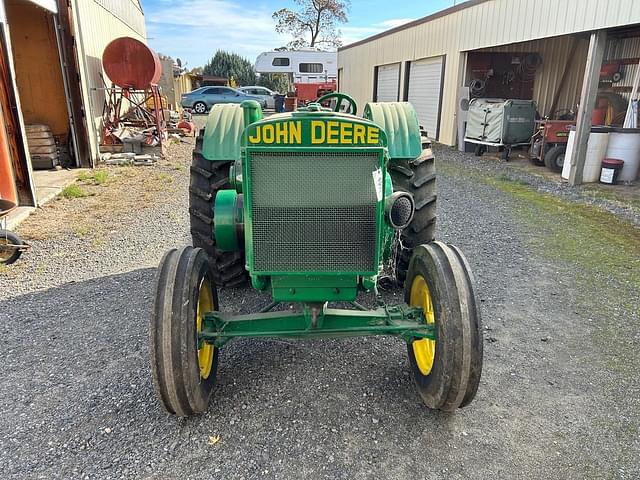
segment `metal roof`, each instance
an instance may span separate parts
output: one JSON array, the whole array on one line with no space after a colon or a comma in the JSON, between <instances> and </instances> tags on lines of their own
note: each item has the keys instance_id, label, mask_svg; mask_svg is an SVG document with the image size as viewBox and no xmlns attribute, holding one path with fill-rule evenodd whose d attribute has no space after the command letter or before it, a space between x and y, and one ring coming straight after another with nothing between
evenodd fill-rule
<instances>
[{"instance_id":1,"label":"metal roof","mask_svg":"<svg viewBox=\"0 0 640 480\"><path fill-rule=\"evenodd\" d=\"M465 2L445 9L418 19L401 25L347 45L339 48L338 51L343 51L389 35L403 30L417 26L454 13L491 0L469 0Z\"/></svg>"}]
</instances>

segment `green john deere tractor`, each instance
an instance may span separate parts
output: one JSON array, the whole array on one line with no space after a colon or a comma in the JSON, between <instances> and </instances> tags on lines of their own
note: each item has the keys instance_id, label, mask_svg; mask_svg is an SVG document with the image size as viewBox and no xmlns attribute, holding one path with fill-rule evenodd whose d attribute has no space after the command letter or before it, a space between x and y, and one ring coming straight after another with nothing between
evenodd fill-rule
<instances>
[{"instance_id":1,"label":"green john deere tractor","mask_svg":"<svg viewBox=\"0 0 640 480\"><path fill-rule=\"evenodd\" d=\"M265 117L256 101L214 106L196 143L191 170L190 213L193 246L168 250L160 263L155 286L155 297L150 324L150 355L155 389L165 409L182 417L205 411L215 382L220 354L227 342L239 337L339 337L369 335L394 335L407 342L410 367L420 396L428 407L448 411L467 405L476 395L482 368L482 343L481 322L472 273L462 253L456 247L435 241L435 167L430 145L424 148L414 108L408 103L367 103L362 117L357 117L355 100L341 93L331 93L294 112ZM270 291L273 302L259 312L241 315L220 310L216 287L241 287L248 283L255 289ZM378 292L378 281L389 272L404 286L405 303L389 305ZM377 308L368 310L355 300L360 292L374 292ZM273 311L278 303L295 303L296 310ZM321 106L331 100L334 109ZM341 112L343 102L348 113Z\"/></svg>"}]
</instances>

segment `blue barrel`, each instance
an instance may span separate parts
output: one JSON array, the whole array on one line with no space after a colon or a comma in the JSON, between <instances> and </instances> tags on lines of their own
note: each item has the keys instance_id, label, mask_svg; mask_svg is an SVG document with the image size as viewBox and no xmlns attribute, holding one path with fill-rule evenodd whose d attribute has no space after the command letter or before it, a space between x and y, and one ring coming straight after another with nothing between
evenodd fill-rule
<instances>
[{"instance_id":1,"label":"blue barrel","mask_svg":"<svg viewBox=\"0 0 640 480\"><path fill-rule=\"evenodd\" d=\"M281 113L285 111L284 104L285 95L281 94L278 94L274 95L275 106L275 110L277 113Z\"/></svg>"}]
</instances>

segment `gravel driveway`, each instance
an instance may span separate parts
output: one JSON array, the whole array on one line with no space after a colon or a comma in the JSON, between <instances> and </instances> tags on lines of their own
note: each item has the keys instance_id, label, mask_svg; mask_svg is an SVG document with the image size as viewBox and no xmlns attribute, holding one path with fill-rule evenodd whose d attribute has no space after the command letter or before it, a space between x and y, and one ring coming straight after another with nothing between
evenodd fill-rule
<instances>
[{"instance_id":1,"label":"gravel driveway","mask_svg":"<svg viewBox=\"0 0 640 480\"><path fill-rule=\"evenodd\" d=\"M408 373L406 349L401 340L382 338L305 341L237 340L222 351L218 383L207 415L181 421L162 412L152 390L148 361L147 324L155 266L166 249L189 242L187 208L188 169L157 167L173 178L170 190L154 199L154 205L142 211L134 209L100 221L108 224L99 243L74 234L33 241L34 248L9 272L0 273L1 376L0 381L0 470L3 478L123 478L308 479L639 478L640 470L638 428L640 424L638 283L635 274L613 268L595 274L591 264L570 258L563 260L544 251L551 234L559 237L552 214L518 196L521 183L498 182L468 166L468 157L448 149L439 149L439 238L462 247L476 273L485 327L485 368L478 395L472 405L452 415L431 412L421 405ZM220 292L223 309L250 313L269 299L249 290ZM191 145L171 145L173 161L187 161ZM623 244L624 253L640 258L640 246ZM402 291L389 291L386 296L399 299ZM39 219L56 214L45 209ZM209 436L220 438L211 446Z\"/></svg>"}]
</instances>

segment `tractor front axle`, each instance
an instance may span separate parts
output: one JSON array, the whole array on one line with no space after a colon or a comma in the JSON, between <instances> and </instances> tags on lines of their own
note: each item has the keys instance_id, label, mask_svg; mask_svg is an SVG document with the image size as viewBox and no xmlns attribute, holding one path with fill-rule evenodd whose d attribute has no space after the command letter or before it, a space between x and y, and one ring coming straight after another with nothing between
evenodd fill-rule
<instances>
[{"instance_id":1,"label":"tractor front axle","mask_svg":"<svg viewBox=\"0 0 640 480\"><path fill-rule=\"evenodd\" d=\"M399 336L408 342L424 338L436 340L436 332L434 326L426 323L422 309L405 305L387 306L372 310L355 310L327 308L326 303L319 306L305 304L302 311L296 312L287 311L265 312L241 315L237 315L227 312L213 311L205 314L202 330L198 334L199 346L206 342L220 347L235 337L341 337L371 335L388 335Z\"/></svg>"}]
</instances>

